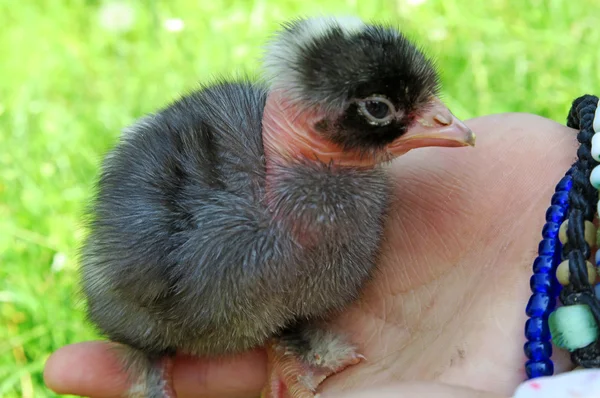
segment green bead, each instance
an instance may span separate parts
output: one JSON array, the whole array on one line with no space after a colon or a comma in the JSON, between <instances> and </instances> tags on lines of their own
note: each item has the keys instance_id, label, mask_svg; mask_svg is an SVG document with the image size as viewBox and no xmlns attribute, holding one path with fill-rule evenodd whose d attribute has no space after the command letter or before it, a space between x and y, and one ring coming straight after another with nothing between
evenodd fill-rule
<instances>
[{"instance_id":1,"label":"green bead","mask_svg":"<svg viewBox=\"0 0 600 398\"><path fill-rule=\"evenodd\" d=\"M590 308L586 305L569 305L571 306L560 307L550 314L548 321L553 343L557 346L571 352L577 349L582 348L594 342L598 338L599 332L598 328Z\"/></svg>"}]
</instances>

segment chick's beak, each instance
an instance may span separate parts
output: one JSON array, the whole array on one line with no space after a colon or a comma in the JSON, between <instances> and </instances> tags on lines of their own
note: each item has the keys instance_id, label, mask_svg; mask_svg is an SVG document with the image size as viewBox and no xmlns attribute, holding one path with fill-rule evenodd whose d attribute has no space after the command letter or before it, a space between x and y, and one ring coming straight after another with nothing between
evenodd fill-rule
<instances>
[{"instance_id":1,"label":"chick's beak","mask_svg":"<svg viewBox=\"0 0 600 398\"><path fill-rule=\"evenodd\" d=\"M403 135L388 146L388 151L393 155L398 156L407 152L412 149L431 146L444 147L452 147L475 146L476 137L474 133L460 120L453 115L446 105L445 105L435 96L430 104L426 113L420 116L408 129Z\"/></svg>"}]
</instances>

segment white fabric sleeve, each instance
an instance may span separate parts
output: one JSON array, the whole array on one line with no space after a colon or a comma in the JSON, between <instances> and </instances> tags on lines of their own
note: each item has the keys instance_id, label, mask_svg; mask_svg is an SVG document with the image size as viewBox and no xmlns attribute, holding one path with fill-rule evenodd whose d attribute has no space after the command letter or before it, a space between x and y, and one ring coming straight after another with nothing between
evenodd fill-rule
<instances>
[{"instance_id":1,"label":"white fabric sleeve","mask_svg":"<svg viewBox=\"0 0 600 398\"><path fill-rule=\"evenodd\" d=\"M553 376L536 378L523 383L518 387L513 398L600 398L600 369L582 369Z\"/></svg>"}]
</instances>

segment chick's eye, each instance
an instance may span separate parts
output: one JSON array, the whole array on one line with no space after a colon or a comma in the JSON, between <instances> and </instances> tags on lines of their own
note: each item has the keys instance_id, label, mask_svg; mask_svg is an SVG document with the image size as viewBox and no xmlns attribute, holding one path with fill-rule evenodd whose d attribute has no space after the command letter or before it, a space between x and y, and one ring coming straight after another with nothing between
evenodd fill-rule
<instances>
[{"instance_id":1,"label":"chick's eye","mask_svg":"<svg viewBox=\"0 0 600 398\"><path fill-rule=\"evenodd\" d=\"M386 125L393 119L394 107L389 100L382 97L369 97L359 102L359 111L367 120L370 124L377 125Z\"/></svg>"},{"instance_id":2,"label":"chick's eye","mask_svg":"<svg viewBox=\"0 0 600 398\"><path fill-rule=\"evenodd\" d=\"M378 101L371 100L365 102L365 108L369 113L372 116L377 119L383 119L388 115L390 111L389 107L386 103Z\"/></svg>"}]
</instances>

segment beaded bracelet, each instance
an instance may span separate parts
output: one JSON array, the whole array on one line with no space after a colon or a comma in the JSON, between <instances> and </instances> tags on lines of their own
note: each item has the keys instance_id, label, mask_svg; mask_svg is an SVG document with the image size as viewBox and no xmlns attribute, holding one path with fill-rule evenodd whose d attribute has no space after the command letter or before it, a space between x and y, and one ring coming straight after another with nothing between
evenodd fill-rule
<instances>
[{"instance_id":1,"label":"beaded bracelet","mask_svg":"<svg viewBox=\"0 0 600 398\"><path fill-rule=\"evenodd\" d=\"M546 223L542 231L542 239L538 248L538 255L533 264L533 274L530 280L532 294L526 308L527 320L525 326L526 343L523 347L528 360L524 366L529 379L553 374L554 368L551 359L552 345L571 351L571 358L574 364L584 367L600 367L600 344L598 340L600 327L600 283L594 286L598 272L589 260L596 243L596 228L592 222L596 213L600 213L598 194L600 187L600 134L600 124L600 113L597 97L586 95L575 100L570 110L567 125L580 130L577 137L580 144L577 154L578 159L557 185L546 215ZM596 251L596 266L600 266L600 251ZM555 309L558 296L563 306Z\"/></svg>"}]
</instances>

